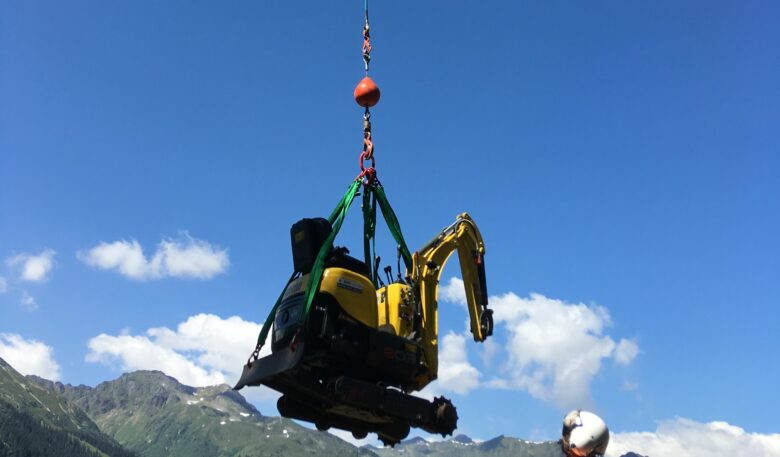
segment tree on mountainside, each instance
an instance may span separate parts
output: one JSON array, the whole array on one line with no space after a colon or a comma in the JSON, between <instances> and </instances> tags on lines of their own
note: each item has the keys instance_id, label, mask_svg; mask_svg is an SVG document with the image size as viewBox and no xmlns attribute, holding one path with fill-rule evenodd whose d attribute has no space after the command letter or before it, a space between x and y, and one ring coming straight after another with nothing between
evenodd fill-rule
<instances>
[{"instance_id":1,"label":"tree on mountainside","mask_svg":"<svg viewBox=\"0 0 780 457\"><path fill-rule=\"evenodd\" d=\"M118 446L86 433L63 430L46 425L45 423L19 411L11 404L0 400L0 457L48 457L58 455L73 457L95 457L99 456L124 457L135 457L137 455Z\"/></svg>"}]
</instances>

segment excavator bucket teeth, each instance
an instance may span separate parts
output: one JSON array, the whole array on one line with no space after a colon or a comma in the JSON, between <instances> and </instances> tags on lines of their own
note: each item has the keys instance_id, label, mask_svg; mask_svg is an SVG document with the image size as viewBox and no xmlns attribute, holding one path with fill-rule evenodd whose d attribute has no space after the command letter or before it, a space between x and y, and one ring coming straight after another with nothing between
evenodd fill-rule
<instances>
[{"instance_id":1,"label":"excavator bucket teeth","mask_svg":"<svg viewBox=\"0 0 780 457\"><path fill-rule=\"evenodd\" d=\"M269 381L274 377L285 373L297 367L300 362L304 352L304 345L301 341L294 348L286 347L275 352L270 355L249 363L243 367L242 375L233 389L238 390L246 386L257 386L265 383Z\"/></svg>"}]
</instances>

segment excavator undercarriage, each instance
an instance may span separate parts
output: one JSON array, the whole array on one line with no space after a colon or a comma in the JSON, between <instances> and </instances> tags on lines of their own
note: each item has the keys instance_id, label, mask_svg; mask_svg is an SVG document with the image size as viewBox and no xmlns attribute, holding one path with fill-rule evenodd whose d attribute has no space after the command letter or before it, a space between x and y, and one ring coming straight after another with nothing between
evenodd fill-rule
<instances>
[{"instance_id":1,"label":"excavator undercarriage","mask_svg":"<svg viewBox=\"0 0 780 457\"><path fill-rule=\"evenodd\" d=\"M307 351L306 343L300 343L295 350L287 348L270 356L285 360L279 365L291 364L297 368L283 370L278 373L264 376L262 383L282 393L276 405L281 416L311 422L320 430L326 430L332 427L351 431L356 438L363 438L369 433L375 433L385 445L395 445L409 434L410 426L421 428L431 433L450 434L457 426L457 412L451 402L443 398L436 398L433 402L407 394L397 388L391 387L379 382L370 382L346 375L324 377L321 371L302 361Z\"/></svg>"},{"instance_id":2,"label":"excavator undercarriage","mask_svg":"<svg viewBox=\"0 0 780 457\"><path fill-rule=\"evenodd\" d=\"M395 335L387 331L369 328L348 315L330 295L320 294L303 326L285 336L281 322L297 314L292 310L298 297L292 296L285 307L284 301L277 314L278 325L273 335L281 337L272 343L273 353L246 366L236 389L248 385L265 385L284 394L276 404L281 415L313 423L322 431L332 427L351 431L358 439L369 433L376 433L385 445L393 445L407 436L411 426L444 436L452 433L457 426L457 412L450 401L442 397L429 401L409 394L404 391L413 388L415 376L419 376L424 370L421 345L412 340Z\"/></svg>"}]
</instances>

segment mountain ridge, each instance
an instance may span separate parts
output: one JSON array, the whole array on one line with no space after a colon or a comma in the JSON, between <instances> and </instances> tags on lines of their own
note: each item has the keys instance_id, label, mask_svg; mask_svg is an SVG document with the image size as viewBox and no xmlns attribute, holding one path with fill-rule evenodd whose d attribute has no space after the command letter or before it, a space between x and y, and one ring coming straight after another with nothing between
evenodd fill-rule
<instances>
[{"instance_id":1,"label":"mountain ridge","mask_svg":"<svg viewBox=\"0 0 780 457\"><path fill-rule=\"evenodd\" d=\"M63 405L69 405L73 417L68 419L105 436L119 448L116 453L99 452L85 455L138 456L150 457L175 456L233 456L246 457L253 456L356 455L368 457L395 457L401 455L412 457L560 457L558 442L534 442L501 435L485 441L476 441L462 434L440 441L431 442L419 437L409 438L394 448L377 448L368 444L359 448L333 435L303 427L287 419L264 415L241 395L225 384L198 388L186 385L160 371L141 370L123 374L113 380L101 382L94 387L83 385L74 386L34 376L23 377L17 373L22 382L43 393L49 401L56 398ZM0 381L0 402L10 387ZM0 367L11 367L0 358ZM629 453L622 457L642 457L637 454ZM4 454L0 445L0 457L14 454Z\"/></svg>"},{"instance_id":2,"label":"mountain ridge","mask_svg":"<svg viewBox=\"0 0 780 457\"><path fill-rule=\"evenodd\" d=\"M308 429L287 419L264 416L240 394L224 384L197 388L179 383L176 379L158 371L137 371L123 374L117 379L103 382L94 387L70 385L34 378L43 386L62 395L84 410L104 432L126 447L146 457L180 456L231 456L282 455L294 457L315 453L377 456L369 450L361 450L333 435Z\"/></svg>"}]
</instances>

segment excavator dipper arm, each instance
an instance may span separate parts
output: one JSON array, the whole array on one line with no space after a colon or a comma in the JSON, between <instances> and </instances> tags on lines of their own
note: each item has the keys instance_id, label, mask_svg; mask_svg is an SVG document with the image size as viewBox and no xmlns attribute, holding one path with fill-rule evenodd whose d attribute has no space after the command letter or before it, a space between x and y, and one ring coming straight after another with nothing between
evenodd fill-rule
<instances>
[{"instance_id":1,"label":"excavator dipper arm","mask_svg":"<svg viewBox=\"0 0 780 457\"><path fill-rule=\"evenodd\" d=\"M488 309L488 299L485 276L485 265L484 261L485 249L481 234L472 218L466 213L461 213L452 224L446 227L433 239L412 256L411 283L418 285L423 345L428 369L425 377L418 380L420 388L437 377L438 361L438 318L437 314L438 296L438 287L442 269L452 253L457 250L461 269L470 321L470 329L475 341L481 342L491 336L493 328L492 310Z\"/></svg>"}]
</instances>

